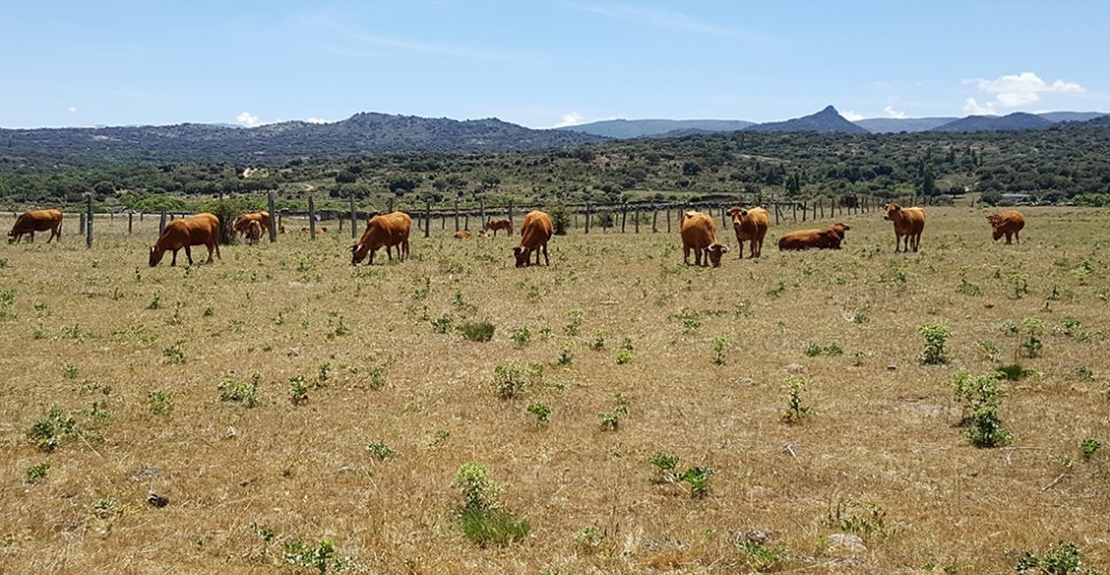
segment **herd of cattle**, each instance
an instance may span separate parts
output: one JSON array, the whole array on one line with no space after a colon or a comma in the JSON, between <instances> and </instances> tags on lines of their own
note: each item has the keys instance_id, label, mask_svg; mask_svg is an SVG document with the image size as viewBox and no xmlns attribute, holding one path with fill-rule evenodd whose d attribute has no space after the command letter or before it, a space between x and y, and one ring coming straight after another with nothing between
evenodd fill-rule
<instances>
[{"instance_id":1,"label":"herd of cattle","mask_svg":"<svg viewBox=\"0 0 1110 575\"><path fill-rule=\"evenodd\" d=\"M168 250L172 252L171 266L176 265L177 251L184 249L188 262L192 265L191 246L207 246L209 263L219 256L219 220L214 214L202 213L169 221L149 252L149 266L156 266ZM390 261L396 248L399 260L403 260L409 256L409 237L412 218L404 212L392 212L372 217L359 241L350 247L354 266L368 257L371 265L376 251L384 247ZM683 213L680 229L685 263L689 263L691 250L696 265L719 267L722 255L730 249L717 241L714 217L694 210ZM513 250L517 267L530 267L533 253L537 266L542 252L545 265L549 265L547 245L553 234L554 228L550 215L535 209L526 215L520 229L521 241ZM760 257L769 222L768 212L761 208L744 209L737 206L729 211L739 247L738 258L743 259L744 241L748 241L750 258ZM902 207L892 201L886 208L884 219L892 222L896 239L896 251L918 251L925 222L925 210L919 207ZM838 222L825 228L800 230L784 234L779 240L779 250L840 249L849 225ZM35 232L51 231L49 242L56 237L60 239L62 212L55 209L27 211L18 217L9 235L9 243L17 242L26 234L32 242ZM269 212L262 211L240 215L232 225L233 234L243 234L248 244L254 244L270 230L271 218ZM1019 233L1024 226L1024 216L1016 210L987 215L994 241L1005 235L1007 245L1012 238L1020 242ZM511 219L490 219L479 236L496 236L497 231L514 232ZM469 231L455 232L454 237L462 239L471 237Z\"/></svg>"}]
</instances>

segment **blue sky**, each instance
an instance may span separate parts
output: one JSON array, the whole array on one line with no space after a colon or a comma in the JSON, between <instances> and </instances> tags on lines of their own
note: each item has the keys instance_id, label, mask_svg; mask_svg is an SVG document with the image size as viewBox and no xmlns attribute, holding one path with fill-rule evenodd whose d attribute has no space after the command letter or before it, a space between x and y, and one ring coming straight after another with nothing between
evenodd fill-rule
<instances>
[{"instance_id":1,"label":"blue sky","mask_svg":"<svg viewBox=\"0 0 1110 575\"><path fill-rule=\"evenodd\" d=\"M288 1L32 0L5 2L0 13L0 128L19 128L200 122L251 125L289 120L339 121L361 111L459 119L495 118L537 129L616 118L783 120L813 113L831 103L846 117L925 117L1025 111L1110 111L1110 79L1104 57L1110 53L1110 2L1066 0L1058 1L770 1L442 0L295 2Z\"/></svg>"}]
</instances>

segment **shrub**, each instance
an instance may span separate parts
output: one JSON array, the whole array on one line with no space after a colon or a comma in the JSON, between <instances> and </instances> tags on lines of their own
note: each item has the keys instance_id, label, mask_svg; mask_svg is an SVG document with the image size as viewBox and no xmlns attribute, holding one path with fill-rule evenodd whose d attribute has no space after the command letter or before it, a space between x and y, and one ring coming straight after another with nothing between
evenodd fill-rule
<instances>
[{"instance_id":1,"label":"shrub","mask_svg":"<svg viewBox=\"0 0 1110 575\"><path fill-rule=\"evenodd\" d=\"M966 370L961 370L953 376L951 381L956 397L964 405L964 416L960 424L968 425L965 435L974 446L987 448L1002 446L1009 442L1013 435L1003 425L998 413L1006 390L999 381L997 372L977 376Z\"/></svg>"},{"instance_id":2,"label":"shrub","mask_svg":"<svg viewBox=\"0 0 1110 575\"><path fill-rule=\"evenodd\" d=\"M495 330L495 326L488 321L474 322L467 321L459 325L458 330L467 340L478 342L485 342L489 341L493 338Z\"/></svg>"},{"instance_id":3,"label":"shrub","mask_svg":"<svg viewBox=\"0 0 1110 575\"><path fill-rule=\"evenodd\" d=\"M368 453L374 457L379 461L383 461L394 456L395 452L391 447L384 443L378 442L380 443L369 444L366 449Z\"/></svg>"},{"instance_id":4,"label":"shrub","mask_svg":"<svg viewBox=\"0 0 1110 575\"><path fill-rule=\"evenodd\" d=\"M938 324L924 324L919 328L919 332L925 339L925 348L918 357L919 362L926 365L944 364L947 363L947 352L945 349L945 345L951 334L950 330L946 326Z\"/></svg>"},{"instance_id":5,"label":"shrub","mask_svg":"<svg viewBox=\"0 0 1110 575\"><path fill-rule=\"evenodd\" d=\"M536 363L529 364L527 370L515 362L507 362L498 365L494 368L495 384L495 391L498 398L505 400L521 397L531 386L540 384L543 379L543 365Z\"/></svg>"},{"instance_id":6,"label":"shrub","mask_svg":"<svg viewBox=\"0 0 1110 575\"><path fill-rule=\"evenodd\" d=\"M75 420L71 417L65 416L59 408L51 408L46 416L33 424L27 432L27 436L36 442L39 449L45 452L52 452L65 440L79 437L80 433Z\"/></svg>"},{"instance_id":7,"label":"shrub","mask_svg":"<svg viewBox=\"0 0 1110 575\"><path fill-rule=\"evenodd\" d=\"M250 382L235 382L229 375L223 378L217 387L220 393L219 400L226 402L242 402L247 408L252 408L258 405L257 391L262 377L259 372L253 372Z\"/></svg>"},{"instance_id":8,"label":"shrub","mask_svg":"<svg viewBox=\"0 0 1110 575\"><path fill-rule=\"evenodd\" d=\"M465 501L457 510L457 516L467 539L483 547L490 545L503 545L522 540L531 528L526 520L518 520L500 509L498 498L502 488L490 479L488 469L480 463L470 462L460 467L452 481L451 487L459 490Z\"/></svg>"},{"instance_id":9,"label":"shrub","mask_svg":"<svg viewBox=\"0 0 1110 575\"><path fill-rule=\"evenodd\" d=\"M535 415L539 423L543 424L548 422L551 411L550 407L548 405L541 403L534 403L528 405L526 409L527 412Z\"/></svg>"},{"instance_id":10,"label":"shrub","mask_svg":"<svg viewBox=\"0 0 1110 575\"><path fill-rule=\"evenodd\" d=\"M30 484L37 483L45 478L50 466L49 462L44 462L30 467L25 471L26 482Z\"/></svg>"},{"instance_id":11,"label":"shrub","mask_svg":"<svg viewBox=\"0 0 1110 575\"><path fill-rule=\"evenodd\" d=\"M813 413L812 407L804 405L802 395L806 388L808 383L804 378L792 378L787 381L786 385L788 390L788 404L787 408L781 415L782 420L786 423L791 424L801 423L803 419Z\"/></svg>"},{"instance_id":12,"label":"shrub","mask_svg":"<svg viewBox=\"0 0 1110 575\"><path fill-rule=\"evenodd\" d=\"M1081 569L1082 561L1082 555L1077 546L1069 542L1060 542L1057 547L1047 550L1041 557L1031 552L1026 551L1017 563L1016 570L1019 575L1066 575L1070 574L1089 575L1101 575L1100 571L1091 568Z\"/></svg>"}]
</instances>

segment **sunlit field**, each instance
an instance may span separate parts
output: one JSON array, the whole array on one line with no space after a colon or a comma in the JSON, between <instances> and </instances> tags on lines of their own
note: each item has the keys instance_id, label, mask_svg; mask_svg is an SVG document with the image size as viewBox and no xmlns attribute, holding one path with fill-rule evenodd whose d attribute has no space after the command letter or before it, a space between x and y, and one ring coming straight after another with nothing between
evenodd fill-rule
<instances>
[{"instance_id":1,"label":"sunlit field","mask_svg":"<svg viewBox=\"0 0 1110 575\"><path fill-rule=\"evenodd\" d=\"M428 239L414 229L410 259L351 267L349 231L282 235L276 243L221 246L222 259L206 266L203 246L193 249L194 266L146 265L158 222L97 219L91 251L68 218L60 241L0 245L0 573L551 573L1007 573L1029 552L1039 556L1065 542L1078 546L1088 567L1110 567L1110 353L1110 212L1072 208L1028 208L1020 245L992 241L983 209L929 207L920 253L895 254L892 226L876 212L843 216L851 227L841 251L778 252L778 236L814 223L772 225L761 259L737 261L732 229L718 227L718 238L733 249L717 270L683 265L679 234L575 231L551 240L551 267L513 268L516 237L455 239L435 225ZM984 377L1001 365L1010 368L989 400L1003 429L993 447L976 447L969 395L957 397L952 383L960 369ZM469 500L456 475L469 462L488 472L475 496L486 512L517 528L523 539L467 538L459 512Z\"/></svg>"}]
</instances>

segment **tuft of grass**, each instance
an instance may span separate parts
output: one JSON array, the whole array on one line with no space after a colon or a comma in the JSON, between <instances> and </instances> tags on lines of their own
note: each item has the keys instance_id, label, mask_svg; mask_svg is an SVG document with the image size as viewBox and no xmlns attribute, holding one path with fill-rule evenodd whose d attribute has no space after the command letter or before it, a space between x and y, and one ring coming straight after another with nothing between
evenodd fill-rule
<instances>
[{"instance_id":1,"label":"tuft of grass","mask_svg":"<svg viewBox=\"0 0 1110 575\"><path fill-rule=\"evenodd\" d=\"M487 321L481 321L475 322L467 321L462 323L458 326L458 330L466 340L477 342L487 342L493 339L495 330L495 326L491 323Z\"/></svg>"},{"instance_id":2,"label":"tuft of grass","mask_svg":"<svg viewBox=\"0 0 1110 575\"><path fill-rule=\"evenodd\" d=\"M45 417L35 422L27 431L27 436L34 441L40 450L46 452L53 452L64 441L80 437L80 431L74 418L67 416L58 408L51 408Z\"/></svg>"}]
</instances>

